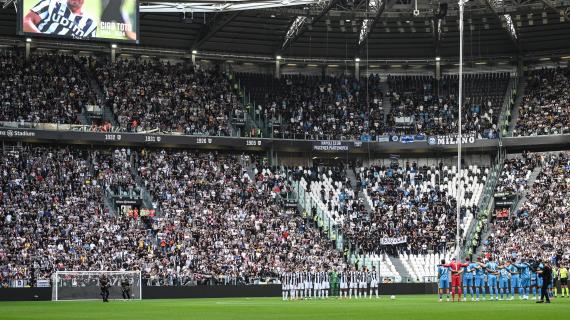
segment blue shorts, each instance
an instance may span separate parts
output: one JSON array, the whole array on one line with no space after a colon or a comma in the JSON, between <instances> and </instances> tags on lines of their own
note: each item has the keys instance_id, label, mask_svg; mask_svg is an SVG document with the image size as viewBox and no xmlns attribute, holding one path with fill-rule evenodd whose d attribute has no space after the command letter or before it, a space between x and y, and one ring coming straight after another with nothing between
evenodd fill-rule
<instances>
[{"instance_id":1,"label":"blue shorts","mask_svg":"<svg viewBox=\"0 0 570 320\"><path fill-rule=\"evenodd\" d=\"M521 287L522 287L526 288L530 286L530 278L528 277L522 277L521 280Z\"/></svg>"},{"instance_id":2,"label":"blue shorts","mask_svg":"<svg viewBox=\"0 0 570 320\"><path fill-rule=\"evenodd\" d=\"M484 277L482 276L478 277L475 277L475 286L477 287L481 287L485 285Z\"/></svg>"},{"instance_id":3,"label":"blue shorts","mask_svg":"<svg viewBox=\"0 0 570 320\"><path fill-rule=\"evenodd\" d=\"M440 279L439 282L439 288L442 289L449 289L449 280L445 279Z\"/></svg>"},{"instance_id":4,"label":"blue shorts","mask_svg":"<svg viewBox=\"0 0 570 320\"><path fill-rule=\"evenodd\" d=\"M519 276L512 276L511 279L511 287L520 287L521 285L521 280Z\"/></svg>"},{"instance_id":5,"label":"blue shorts","mask_svg":"<svg viewBox=\"0 0 570 320\"><path fill-rule=\"evenodd\" d=\"M499 288L504 289L509 288L509 285L508 278L500 278L499 281Z\"/></svg>"},{"instance_id":6,"label":"blue shorts","mask_svg":"<svg viewBox=\"0 0 570 320\"><path fill-rule=\"evenodd\" d=\"M473 286L474 281L473 277L465 278L464 276L463 281L463 286L467 286L469 287Z\"/></svg>"},{"instance_id":7,"label":"blue shorts","mask_svg":"<svg viewBox=\"0 0 570 320\"><path fill-rule=\"evenodd\" d=\"M542 287L543 283L543 279L540 277L538 278L537 279L537 285L538 287Z\"/></svg>"},{"instance_id":8,"label":"blue shorts","mask_svg":"<svg viewBox=\"0 0 570 320\"><path fill-rule=\"evenodd\" d=\"M494 275L490 275L488 276L488 280L487 282L489 287L496 287L497 285L497 277Z\"/></svg>"}]
</instances>

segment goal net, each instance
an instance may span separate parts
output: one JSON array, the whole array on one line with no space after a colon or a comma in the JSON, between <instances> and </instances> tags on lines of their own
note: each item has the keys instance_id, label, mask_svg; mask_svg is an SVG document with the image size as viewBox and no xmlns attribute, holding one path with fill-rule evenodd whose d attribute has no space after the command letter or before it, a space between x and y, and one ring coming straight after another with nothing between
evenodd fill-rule
<instances>
[{"instance_id":1,"label":"goal net","mask_svg":"<svg viewBox=\"0 0 570 320\"><path fill-rule=\"evenodd\" d=\"M108 279L109 287L109 299L123 299L123 289L122 284L126 285L127 280L129 285L124 287L128 290L131 299L141 300L142 296L141 274L140 271L59 271L53 274L52 283L52 301L83 300L89 300L102 299L100 283L100 279L104 276Z\"/></svg>"}]
</instances>

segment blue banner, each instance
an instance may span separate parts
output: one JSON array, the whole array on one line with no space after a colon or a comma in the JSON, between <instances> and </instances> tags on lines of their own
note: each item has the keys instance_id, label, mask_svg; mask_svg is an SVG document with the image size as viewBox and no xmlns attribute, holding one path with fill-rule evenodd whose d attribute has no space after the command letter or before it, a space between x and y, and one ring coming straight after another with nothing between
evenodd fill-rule
<instances>
[{"instance_id":1,"label":"blue banner","mask_svg":"<svg viewBox=\"0 0 570 320\"><path fill-rule=\"evenodd\" d=\"M414 136L410 135L400 136L400 141L403 143L413 143L414 141Z\"/></svg>"}]
</instances>

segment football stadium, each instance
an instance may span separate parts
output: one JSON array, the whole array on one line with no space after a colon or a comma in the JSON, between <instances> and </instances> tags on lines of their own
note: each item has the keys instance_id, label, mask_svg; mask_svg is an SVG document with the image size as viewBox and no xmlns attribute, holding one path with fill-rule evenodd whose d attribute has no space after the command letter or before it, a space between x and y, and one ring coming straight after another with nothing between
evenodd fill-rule
<instances>
[{"instance_id":1,"label":"football stadium","mask_svg":"<svg viewBox=\"0 0 570 320\"><path fill-rule=\"evenodd\" d=\"M440 319L453 316L468 319L556 319L570 316L568 273L570 266L570 0L81 0L0 0L0 319L248 319Z\"/></svg>"}]
</instances>

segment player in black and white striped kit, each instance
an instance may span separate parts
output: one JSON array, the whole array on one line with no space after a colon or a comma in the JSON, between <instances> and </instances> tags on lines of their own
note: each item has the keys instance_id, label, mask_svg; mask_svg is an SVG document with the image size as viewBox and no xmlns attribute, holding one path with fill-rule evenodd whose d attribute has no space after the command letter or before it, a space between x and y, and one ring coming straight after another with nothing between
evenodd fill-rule
<instances>
[{"instance_id":1,"label":"player in black and white striped kit","mask_svg":"<svg viewBox=\"0 0 570 320\"><path fill-rule=\"evenodd\" d=\"M379 298L379 289L378 291L379 283L379 275L377 271L375 266L373 266L371 271L369 272L370 290L370 300L372 297L373 293L375 294L376 298Z\"/></svg>"},{"instance_id":2,"label":"player in black and white striped kit","mask_svg":"<svg viewBox=\"0 0 570 320\"><path fill-rule=\"evenodd\" d=\"M358 289L358 271L357 271L353 268L349 273L349 299L352 299L352 295L354 294L356 298L356 296Z\"/></svg>"},{"instance_id":3,"label":"player in black and white striped kit","mask_svg":"<svg viewBox=\"0 0 570 320\"><path fill-rule=\"evenodd\" d=\"M346 298L348 297L349 273L347 269L343 269L339 274L340 284L340 298Z\"/></svg>"},{"instance_id":4,"label":"player in black and white striped kit","mask_svg":"<svg viewBox=\"0 0 570 320\"><path fill-rule=\"evenodd\" d=\"M96 21L83 12L83 8L84 0L42 0L32 8L25 16L23 22L23 26L24 32L31 33L51 34L53 35L68 36L77 39L87 39L95 36L97 27Z\"/></svg>"},{"instance_id":5,"label":"player in black and white striped kit","mask_svg":"<svg viewBox=\"0 0 570 320\"><path fill-rule=\"evenodd\" d=\"M314 276L314 291L315 289L314 295L316 299L321 298L321 299L325 298L325 295L328 299L328 286L327 282L328 272L322 270L317 272L316 272Z\"/></svg>"},{"instance_id":6,"label":"player in black and white striped kit","mask_svg":"<svg viewBox=\"0 0 570 320\"><path fill-rule=\"evenodd\" d=\"M286 272L285 272L281 274L281 278L282 292L282 297L284 301L288 300L289 284L290 273Z\"/></svg>"},{"instance_id":7,"label":"player in black and white striped kit","mask_svg":"<svg viewBox=\"0 0 570 320\"><path fill-rule=\"evenodd\" d=\"M324 294L324 298L328 300L330 287L329 273L328 271L324 271L322 280L321 285L322 297Z\"/></svg>"},{"instance_id":8,"label":"player in black and white striped kit","mask_svg":"<svg viewBox=\"0 0 570 320\"><path fill-rule=\"evenodd\" d=\"M368 284L367 279L368 281L367 276L368 272L364 269L364 270L358 272L358 289L357 298L361 297L366 298L367 296Z\"/></svg>"},{"instance_id":9,"label":"player in black and white striped kit","mask_svg":"<svg viewBox=\"0 0 570 320\"><path fill-rule=\"evenodd\" d=\"M298 295L298 272L293 272L292 271L291 276L290 295L292 296L292 300L293 300L297 299Z\"/></svg>"},{"instance_id":10,"label":"player in black and white striped kit","mask_svg":"<svg viewBox=\"0 0 570 320\"><path fill-rule=\"evenodd\" d=\"M305 299L310 299L312 298L314 279L314 274L311 272L306 272L305 275Z\"/></svg>"}]
</instances>

